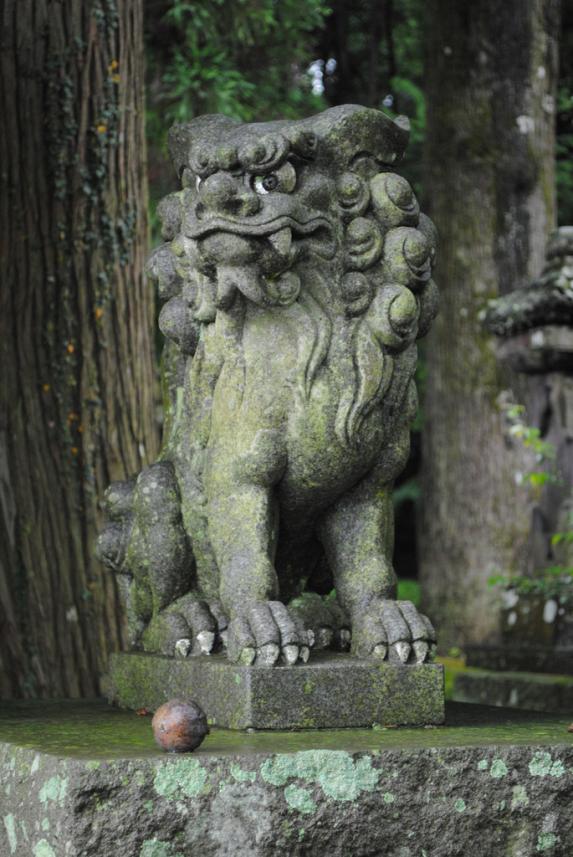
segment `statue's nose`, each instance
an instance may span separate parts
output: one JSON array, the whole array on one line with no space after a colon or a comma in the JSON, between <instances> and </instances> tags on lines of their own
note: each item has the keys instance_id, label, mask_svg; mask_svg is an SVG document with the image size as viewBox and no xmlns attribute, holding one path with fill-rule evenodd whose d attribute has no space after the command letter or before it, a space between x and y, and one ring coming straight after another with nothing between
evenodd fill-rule
<instances>
[{"instance_id":1,"label":"statue's nose","mask_svg":"<svg viewBox=\"0 0 573 857\"><path fill-rule=\"evenodd\" d=\"M257 213L260 207L260 197L245 184L243 177L236 177L227 172L219 171L210 176L200 184L200 199L211 212L225 215L244 216L250 216Z\"/></svg>"}]
</instances>

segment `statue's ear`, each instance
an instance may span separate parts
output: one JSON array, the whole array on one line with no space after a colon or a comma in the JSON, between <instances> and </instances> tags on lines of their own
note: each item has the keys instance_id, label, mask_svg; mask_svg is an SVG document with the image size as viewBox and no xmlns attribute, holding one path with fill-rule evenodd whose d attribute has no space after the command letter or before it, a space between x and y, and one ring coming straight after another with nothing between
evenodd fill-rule
<instances>
[{"instance_id":1,"label":"statue's ear","mask_svg":"<svg viewBox=\"0 0 573 857\"><path fill-rule=\"evenodd\" d=\"M359 156L371 157L381 165L394 165L402 158L409 139L409 122L406 117L400 116L393 120L381 111L354 105L345 105L330 109L304 122L305 126L315 132L320 141L321 156L331 163L334 161L339 168L346 169Z\"/></svg>"},{"instance_id":2,"label":"statue's ear","mask_svg":"<svg viewBox=\"0 0 573 857\"><path fill-rule=\"evenodd\" d=\"M180 177L184 167L189 165L190 152L193 146L202 144L207 151L215 149L226 132L236 127L241 122L221 114L209 114L197 118L185 123L176 123L170 129L168 135L168 145L170 156L178 176Z\"/></svg>"}]
</instances>

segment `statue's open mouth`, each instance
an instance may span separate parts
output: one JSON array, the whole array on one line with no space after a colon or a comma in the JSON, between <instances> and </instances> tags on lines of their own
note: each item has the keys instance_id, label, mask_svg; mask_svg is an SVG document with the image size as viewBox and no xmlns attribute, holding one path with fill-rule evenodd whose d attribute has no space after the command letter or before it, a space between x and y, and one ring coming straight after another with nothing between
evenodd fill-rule
<instances>
[{"instance_id":1,"label":"statue's open mouth","mask_svg":"<svg viewBox=\"0 0 573 857\"><path fill-rule=\"evenodd\" d=\"M305 222L301 222L288 215L283 215L265 222L254 223L244 219L237 221L216 217L204 223L198 222L186 230L188 237L196 239L203 239L215 233L226 233L235 234L245 238L266 238L274 250L285 262L292 264L304 249L330 260L336 252L336 245L331 224L326 217L317 216Z\"/></svg>"},{"instance_id":2,"label":"statue's open mouth","mask_svg":"<svg viewBox=\"0 0 573 857\"><path fill-rule=\"evenodd\" d=\"M323 259L332 259L337 251L333 228L327 218L318 215L301 222L289 214L284 214L263 222L247 219L235 220L215 216L204 222L194 220L185 224L185 236L196 240L204 268L204 274L211 284L209 291L215 293L215 305L220 308L230 307L237 289L250 301L260 306L287 306L297 299L301 286L301 277L296 264L314 254ZM205 308L203 299L196 318L212 318L212 306Z\"/></svg>"}]
</instances>

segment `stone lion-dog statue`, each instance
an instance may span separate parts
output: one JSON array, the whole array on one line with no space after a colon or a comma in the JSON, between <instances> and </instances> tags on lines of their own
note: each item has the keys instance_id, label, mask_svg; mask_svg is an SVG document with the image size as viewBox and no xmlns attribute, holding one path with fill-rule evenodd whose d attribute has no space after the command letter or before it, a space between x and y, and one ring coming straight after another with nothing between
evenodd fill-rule
<instances>
[{"instance_id":1,"label":"stone lion-dog statue","mask_svg":"<svg viewBox=\"0 0 573 857\"><path fill-rule=\"evenodd\" d=\"M170 130L170 152L183 188L160 203L164 243L153 253L148 266L163 302L158 324L166 338L162 367L165 408L164 440L160 459L131 480L110 485L104 500L108 521L98 540L98 556L119 575L125 594L133 647L178 657L222 651L235 663L258 666L306 662L312 649L333 649L398 664L425 663L436 649L433 626L410 602L396 600L397 584L392 564L393 530L392 486L408 458L410 424L416 412L416 340L425 334L437 310L437 289L431 277L437 235L431 222L421 211L409 183L394 170L408 142L407 120L349 104L304 120L243 124L221 115L204 116Z\"/></svg>"}]
</instances>

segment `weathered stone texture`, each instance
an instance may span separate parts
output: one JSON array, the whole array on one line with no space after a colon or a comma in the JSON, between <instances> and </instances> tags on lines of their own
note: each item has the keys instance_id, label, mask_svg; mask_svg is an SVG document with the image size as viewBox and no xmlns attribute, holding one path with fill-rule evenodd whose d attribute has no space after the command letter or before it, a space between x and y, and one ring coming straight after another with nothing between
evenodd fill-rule
<instances>
[{"instance_id":1,"label":"weathered stone texture","mask_svg":"<svg viewBox=\"0 0 573 857\"><path fill-rule=\"evenodd\" d=\"M215 729L195 754L173 757L154 751L149 720L130 713L102 709L98 717L48 705L48 710L29 719L20 706L0 731L17 744L0 744L0 852L3 857L251 857L271 857L287 854L296 857L466 857L568 857L573 851L573 734L568 733L564 719L460 705L451 709L447 728L407 730L363 730L240 735ZM42 742L53 754L41 751Z\"/></svg>"},{"instance_id":2,"label":"weathered stone texture","mask_svg":"<svg viewBox=\"0 0 573 857\"><path fill-rule=\"evenodd\" d=\"M106 686L107 698L123 707L155 709L171 698L190 698L200 704L211 723L228 728L289 729L367 727L374 724L403 725L442 724L444 719L444 688L443 667L436 664L402 666L355 658L349 655L322 654L295 668L279 666L272 670L236 665L219 655L175 660L153 655L131 653L112 655Z\"/></svg>"},{"instance_id":3,"label":"weathered stone texture","mask_svg":"<svg viewBox=\"0 0 573 857\"><path fill-rule=\"evenodd\" d=\"M430 661L436 633L411 602L397 602L394 567L392 485L408 459L410 424L416 412L416 341L426 333L437 311L438 297L432 273L436 247L436 230L421 210L409 183L395 171L408 141L408 121L355 105L344 105L303 120L242 124L224 116L204 116L170 130L170 151L182 188L160 204L164 242L148 264L163 304L158 323L168 342L164 378L166 427L160 460L128 482L112 484L105 499L109 522L98 542L99 557L119 575L125 592L133 648L169 656L223 651L232 662L260 666L306 663L311 649L349 650L358 657L406 665ZM336 589L336 599L320 598Z\"/></svg>"}]
</instances>

